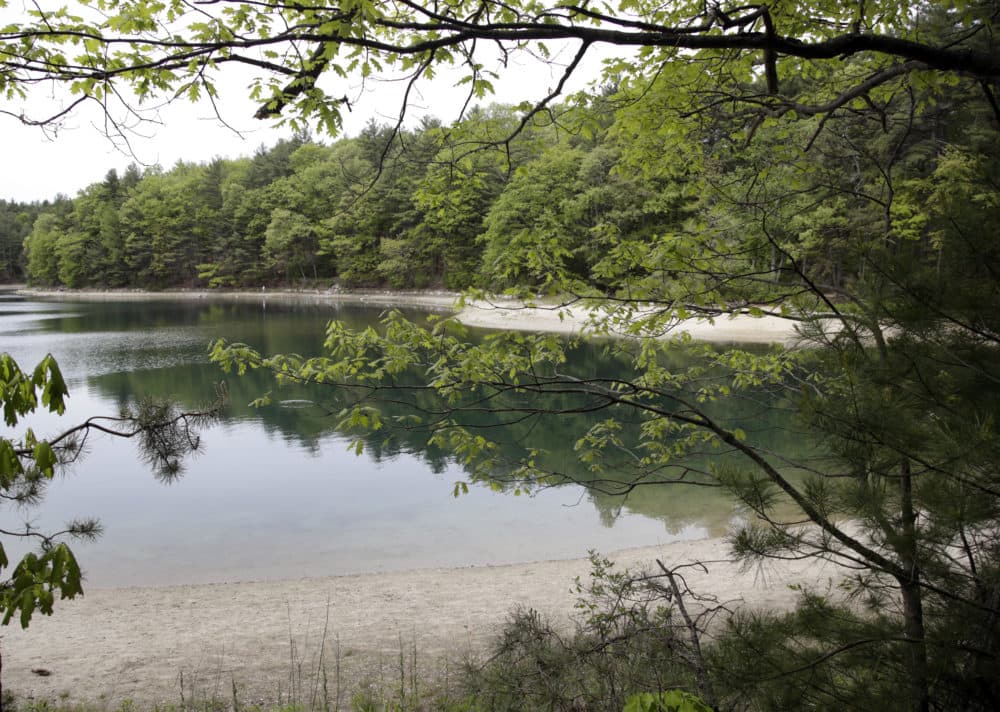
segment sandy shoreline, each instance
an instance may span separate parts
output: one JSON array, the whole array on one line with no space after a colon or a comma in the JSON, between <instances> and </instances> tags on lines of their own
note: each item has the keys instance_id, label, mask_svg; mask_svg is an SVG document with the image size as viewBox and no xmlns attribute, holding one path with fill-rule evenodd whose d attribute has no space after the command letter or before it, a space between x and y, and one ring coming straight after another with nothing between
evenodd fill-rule
<instances>
[{"instance_id":1,"label":"sandy shoreline","mask_svg":"<svg viewBox=\"0 0 1000 712\"><path fill-rule=\"evenodd\" d=\"M444 291L292 291L288 290L226 291L195 290L156 292L122 290L118 291L65 291L21 289L16 292L28 297L61 300L112 301L147 300L201 300L206 299L250 302L266 301L311 304L366 304L385 307L400 306L420 307L446 313L455 312L458 321L472 327L572 334L581 332L588 325L588 309L583 305L572 305L568 307L526 307L509 300L470 300L459 309L460 293ZM799 341L793 321L772 316L752 317L745 314L711 320L691 319L678 323L671 331L672 336L685 331L695 340L723 343L772 343L793 344Z\"/></svg>"},{"instance_id":2,"label":"sandy shoreline","mask_svg":"<svg viewBox=\"0 0 1000 712\"><path fill-rule=\"evenodd\" d=\"M572 614L576 595L570 591L575 576L587 577L590 563L583 559L498 566L424 570L291 581L89 590L83 598L58 604L54 617L36 616L27 632L11 625L3 636L4 686L19 695L115 703L126 698L144 704L180 701L182 678L186 696L230 700L234 680L243 703L274 700L279 690L288 690L290 670L301 666L304 678L317 667L323 628L327 626L325 657L331 688L338 644L343 687L397 680L400 639L409 657L415 644L419 671L440 675L447 659L452 670L461 658L481 651L515 606L531 607L566 624ZM837 571L816 562L799 562L743 573L731 562L720 538L607 553L624 568L654 567L656 557L669 564L700 560L708 563L709 574L689 573L692 589L755 607L780 608L792 605L796 594L788 584L799 583L822 587ZM31 672L39 668L52 673L46 677Z\"/></svg>"}]
</instances>

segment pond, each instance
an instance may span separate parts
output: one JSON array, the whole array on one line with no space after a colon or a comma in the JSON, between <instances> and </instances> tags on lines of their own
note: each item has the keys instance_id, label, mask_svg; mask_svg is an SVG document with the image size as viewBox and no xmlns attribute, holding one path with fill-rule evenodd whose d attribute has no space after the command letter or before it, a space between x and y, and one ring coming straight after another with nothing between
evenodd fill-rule
<instances>
[{"instance_id":1,"label":"pond","mask_svg":"<svg viewBox=\"0 0 1000 712\"><path fill-rule=\"evenodd\" d=\"M222 421L202 430L202 451L187 463L183 477L169 485L158 482L138 459L133 443L102 437L90 439L83 457L52 483L40 507L3 511L4 529L29 523L42 530L58 528L72 518L97 517L105 529L98 541L74 544L90 586L137 586L290 578L435 567L476 566L583 556L591 549L603 551L723 534L736 512L732 501L717 490L700 487L641 487L622 498L568 484L520 497L479 485L453 498L454 484L468 474L442 454L412 442L396 447L369 447L360 457L348 450L349 438L335 431L333 417L320 408L248 407L249 401L274 388L262 373L243 378L225 374L207 361L207 344L217 336L248 343L265 352L321 353L325 323L334 318L359 326L377 321L381 308L349 305L279 303L275 301L165 300L120 302L44 301L1 295L0 300L0 350L11 353L23 368L31 368L47 351L57 357L71 390L67 413L61 418L39 413L27 423L47 436L92 415L115 415L121 406L147 395L173 398L189 409L211 400L218 382L225 380L230 397ZM564 418L532 425L530 432L499 433L511 449L526 445L542 448L548 465L573 470L572 444L582 424ZM779 411L756 403L744 419L769 438L790 438ZM574 355L587 372L621 369L614 356L595 346ZM11 558L19 551L6 540Z\"/></svg>"}]
</instances>

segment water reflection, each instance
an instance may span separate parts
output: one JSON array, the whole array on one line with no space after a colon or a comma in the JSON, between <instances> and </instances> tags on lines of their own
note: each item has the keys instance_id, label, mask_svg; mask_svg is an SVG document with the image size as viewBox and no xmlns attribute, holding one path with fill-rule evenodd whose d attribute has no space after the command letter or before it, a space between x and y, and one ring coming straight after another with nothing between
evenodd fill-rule
<instances>
[{"instance_id":1,"label":"water reflection","mask_svg":"<svg viewBox=\"0 0 1000 712\"><path fill-rule=\"evenodd\" d=\"M243 378L227 377L230 400L223 423L204 434L205 451L189 464L186 477L174 486L160 487L137 463L130 443L98 441L70 476L55 482L43 507L27 514L38 526L54 526L71 517L100 516L107 530L102 540L79 550L92 583L99 585L147 584L307 576L419 567L483 564L585 555L588 549L608 550L722 533L733 515L733 503L715 489L679 485L639 487L625 497L574 487L549 488L528 499L477 487L458 499L451 498L452 484L468 475L442 452L426 445L426 435L412 430L368 437L364 457L347 452L347 437L333 431L334 417L347 396L332 390L283 389L279 399L316 401L320 406L249 408L248 402L275 387L265 374L252 372ZM172 397L191 408L210 400L224 374L206 361L206 345L215 336L245 342L265 352L320 353L325 322L334 317L360 328L378 318L380 308L197 301L52 303L0 300L1 346L27 367L50 350L60 361L71 387L70 411L63 422L112 411L145 395ZM501 479L527 446L540 449L540 465L584 480L592 476L577 463L572 443L586 427L609 414L542 417L510 425L489 414L476 415L476 426L487 426L502 446L496 473ZM788 421L772 401L743 400L726 404L728 418L767 446L780 450L805 446L788 436ZM601 345L591 345L574 354L573 367L589 375L622 374L626 359ZM51 433L61 424L51 416L39 416L31 425ZM611 463L608 471L627 471L623 463ZM702 463L725 456L709 451Z\"/></svg>"}]
</instances>

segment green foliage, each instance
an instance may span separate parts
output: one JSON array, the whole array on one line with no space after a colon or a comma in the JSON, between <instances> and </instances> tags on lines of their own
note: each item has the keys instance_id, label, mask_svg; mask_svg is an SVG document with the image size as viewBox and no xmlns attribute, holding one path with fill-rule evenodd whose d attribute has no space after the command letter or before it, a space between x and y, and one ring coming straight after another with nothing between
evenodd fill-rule
<instances>
[{"instance_id":1,"label":"green foliage","mask_svg":"<svg viewBox=\"0 0 1000 712\"><path fill-rule=\"evenodd\" d=\"M22 628L27 628L35 611L48 615L52 615L56 592L62 600L82 594L82 574L74 556L66 544L59 543L43 550L41 554L29 553L24 556L14 569L0 596L0 606L4 612L2 624L6 626L19 609L19 621ZM8 563L4 557L0 562L4 567Z\"/></svg>"},{"instance_id":2,"label":"green foliage","mask_svg":"<svg viewBox=\"0 0 1000 712\"><path fill-rule=\"evenodd\" d=\"M141 452L161 478L176 476L183 456L198 448L198 438L190 427L214 417L215 410L184 414L171 404L140 403L134 410L126 410L118 418L90 419L50 439L39 439L29 427L20 437L4 434L0 439L0 496L9 506L34 505L41 501L48 481L52 480L59 466L78 457L83 441L101 419L100 430L115 436L139 439ZM83 573L70 547L58 538L92 539L100 535L100 525L91 519L69 522L63 531L55 533L40 532L28 523L20 530L5 527L3 535L21 537L39 541L39 551L27 553L13 566L0 542L0 624L6 625L16 617L22 627L27 628L35 612L51 616L57 598L66 599L82 594ZM45 356L30 373L23 371L9 354L0 353L0 402L6 426L14 429L23 418L40 408L59 415L65 412L68 389L57 363L51 355Z\"/></svg>"},{"instance_id":3,"label":"green foliage","mask_svg":"<svg viewBox=\"0 0 1000 712\"><path fill-rule=\"evenodd\" d=\"M24 279L25 260L22 253L24 240L31 231L37 216L49 205L38 203L24 204L0 199L0 282L16 282Z\"/></svg>"},{"instance_id":4,"label":"green foliage","mask_svg":"<svg viewBox=\"0 0 1000 712\"><path fill-rule=\"evenodd\" d=\"M284 273L285 281L291 281L295 273L305 279L307 266L313 268L313 277L316 277L314 258L317 249L316 242L316 229L304 216L278 207L272 212L271 221L266 229L263 251L263 255L269 267Z\"/></svg>"},{"instance_id":5,"label":"green foliage","mask_svg":"<svg viewBox=\"0 0 1000 712\"><path fill-rule=\"evenodd\" d=\"M657 585L658 577L616 570L611 562L592 553L592 572L587 582L576 581L579 614L571 631L565 632L533 610L519 610L512 613L483 665L467 667L462 687L482 708L500 712L507 710L552 710L568 712L579 709L618 712L632 703L627 700L643 691L694 686L693 671L686 658L687 643L677 623L676 612Z\"/></svg>"},{"instance_id":6,"label":"green foliage","mask_svg":"<svg viewBox=\"0 0 1000 712\"><path fill-rule=\"evenodd\" d=\"M59 263L56 251L56 245L61 236L62 232L58 219L55 214L45 213L36 220L31 234L25 238L25 252L27 256L26 270L32 281L45 286L59 284Z\"/></svg>"},{"instance_id":7,"label":"green foliage","mask_svg":"<svg viewBox=\"0 0 1000 712\"><path fill-rule=\"evenodd\" d=\"M72 598L82 592L82 575L72 551L63 543L54 543L44 536L41 552L26 554L0 586L0 609L4 626L16 615L22 627L27 627L35 610L49 616L52 612L56 594L61 598ZM53 413L63 414L68 391L57 364L51 355L47 355L30 374L23 372L11 356L5 353L0 355L0 396L6 425L14 428L23 417L33 412L40 406ZM0 495L15 502L32 502L39 498L45 482L54 476L57 457L50 442L37 439L30 429L18 441L7 436L0 438ZM78 535L86 536L94 531L84 523L70 526ZM0 543L0 573L11 565Z\"/></svg>"},{"instance_id":8,"label":"green foliage","mask_svg":"<svg viewBox=\"0 0 1000 712\"><path fill-rule=\"evenodd\" d=\"M587 335L627 335L619 375L566 373L566 344L551 336L504 334L474 342L449 318L424 328L390 313L380 332L330 325L323 357L264 356L240 344L214 346L213 359L238 370L269 369L284 384L317 382L345 394L340 426L378 438L421 421L428 446L449 454L475 477L516 491L561 480L531 448L497 478L499 445L473 416L484 413L514 422L586 411L596 419L566 438L595 475L608 471L612 454L633 467L644 484L726 486L748 512L731 536L735 551L747 565L773 558L815 557L851 567L843 594L872 604L863 612L807 597L793 617L747 620L743 639L775 652L774 677L755 673L730 684L744 706L833 708L843 704L912 710L996 708L998 521L999 296L997 78L994 2L796 2L740 7L683 0L601 10L528 4L453 3L442 6L362 2L345 7L227 3L217 9L147 2L103 3L98 27L67 11L31 11L21 25L1 29L0 91L13 98L41 79L67 82L70 93L103 101L113 96L203 95L227 61L249 61L262 72L250 90L263 118L279 116L296 130L313 123L336 135L344 104L326 94L320 77L406 78L408 93L445 64L457 64L471 101L490 95L494 77L479 48L499 44L506 65L524 51L549 57L547 42L570 39L585 51L605 40L636 51L607 60L601 94L472 109L447 129L430 121L414 131L371 124L360 136L330 145L281 145L228 177L225 164L149 172L112 215L95 191L40 217L27 243L29 276L42 283L88 283L95 265L122 246L123 262L142 285L237 282L243 266L358 285L488 284L534 299L541 294L590 313ZM563 646L537 617L523 615L501 655L519 675L496 702L511 707L527 674L558 667L533 694L548 708L573 705L572 690L596 686L574 649ZM702 364L677 369L669 354L686 319L786 319L798 325L799 343L761 355L737 348L703 353ZM762 444L745 412L717 410L715 404L754 400L763 389L794 414L802 440L819 445L792 461ZM248 59L240 37L248 37L267 60ZM387 412L385 401L412 406L412 413ZM161 33L180 26L185 42ZM669 689L658 681L632 691Z\"/></svg>"},{"instance_id":9,"label":"green foliage","mask_svg":"<svg viewBox=\"0 0 1000 712\"><path fill-rule=\"evenodd\" d=\"M503 448L486 428L471 424L466 415L484 410L513 421L587 411L595 416L585 429L567 436L600 490L624 460L643 483L675 487L682 483L727 487L747 510L731 536L732 549L748 565L784 558L817 557L857 569L840 594L872 605L859 614L835 601L805 598L795 617L733 628L736 643L756 640L745 659L770 659L755 651L773 649L775 678L733 665L725 690L759 709L786 708L806 696L817 710L835 706L842 698L862 707L865 694L886 709L987 708L998 693L990 680L996 655L997 451L998 254L989 228L997 223L997 151L990 104L962 83L875 91L843 114L760 119L748 144L746 117L719 107L699 113L700 123L663 121L677 109L679 78L708 82L681 70L620 91L623 103L606 132L587 144L553 143L521 163L492 204L483 226L484 280L532 293L550 293L591 314L590 334L627 334L635 346L617 346L624 365L616 375L567 372L566 344L550 336L498 334L474 343L448 319L424 328L389 314L380 333L330 325L325 356L311 359L250 353L237 346L216 348L219 362L270 369L286 382L302 380L335 386L355 395L341 422L383 436L406 416L374 417L387 393L434 391L437 401L413 399L414 413L435 413L426 439L479 478L516 491L561 480L530 448L512 468L497 468ZM757 353L738 348L703 353L700 365L675 368L669 359L679 321L725 317L794 320L801 336L796 347ZM505 661L517 674L505 684L515 700L529 661L543 669L584 670L542 620L523 615ZM763 444L750 416L718 406L755 398L763 390L795 414L794 428L814 447L790 459ZM802 102L827 101L849 74L872 72L871 59L851 59L836 67L806 67L789 90ZM538 705L566 705L585 680L553 676ZM719 82L728 92L753 83L752 66L734 62ZM657 162L674 150L692 170ZM629 146L624 138L637 129L642 139ZM642 166L641 181L625 171Z\"/></svg>"},{"instance_id":10,"label":"green foliage","mask_svg":"<svg viewBox=\"0 0 1000 712\"><path fill-rule=\"evenodd\" d=\"M609 59L605 77L615 86L634 86L669 67L683 89L669 104L687 116L722 110L720 96L738 103L746 95L748 107L763 104L778 118L835 100L866 79L888 70L890 80L901 72L931 86L954 84L962 74L993 82L997 69L989 38L969 28L990 27L991 5L983 2L951 2L932 5L884 0L839 3L821 0L761 7L725 6L710 14L699 0L663 4L638 1L618 10L631 20L620 23L601 18L601 14L534 3L488 5L489 13L468 0L433 9L418 5L355 1L347 10L299 4L228 3L219 8L191 8L180 2L105 1L96 14L72 7L25 10L16 23L0 28L5 70L0 75L0 91L9 101L25 97L30 87L52 79L61 84L71 99L87 98L115 107L124 96L147 102L160 95L195 102L220 96L219 74L236 61L258 69L249 88L260 118L279 119L297 133L316 125L333 136L341 130L343 111L352 109L352 96L330 96L321 77L361 79L367 81L404 80L413 95L444 68L453 66L456 76L450 80L468 91L469 104L491 96L499 70L490 43L499 43L507 68L528 54L548 58L560 39L594 44L607 40L635 51ZM864 107L864 95L876 101L893 89L876 80L868 91L839 99L851 108ZM805 102L788 103L797 88L791 76L831 78L800 96ZM839 57L859 57L869 65L866 72L835 71ZM767 93L747 91L763 84L759 65L766 65ZM548 109L546 101L526 102L521 111ZM247 37L259 53L245 58ZM927 79L917 73L924 68L935 70ZM600 122L583 123L592 134Z\"/></svg>"},{"instance_id":11,"label":"green foliage","mask_svg":"<svg viewBox=\"0 0 1000 712\"><path fill-rule=\"evenodd\" d=\"M695 696L689 693L679 690L671 690L666 692L654 693L641 693L630 698L621 712L711 712L711 708Z\"/></svg>"}]
</instances>

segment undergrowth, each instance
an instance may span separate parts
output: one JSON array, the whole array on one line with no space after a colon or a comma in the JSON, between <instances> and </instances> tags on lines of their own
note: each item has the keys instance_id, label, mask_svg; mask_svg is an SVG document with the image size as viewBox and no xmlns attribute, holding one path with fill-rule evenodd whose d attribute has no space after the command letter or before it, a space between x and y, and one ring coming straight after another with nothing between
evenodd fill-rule
<instances>
[{"instance_id":1,"label":"undergrowth","mask_svg":"<svg viewBox=\"0 0 1000 712\"><path fill-rule=\"evenodd\" d=\"M369 679L345 680L342 671L343 653L337 640L327 651L327 636L324 628L319 653L307 662L299 657L292 641L288 672L273 691L273 702L251 701L233 678L227 686L216 680L208 692L180 674L178 702L143 706L127 699L117 704L78 704L67 699L47 700L5 696L2 712L534 712L620 712L635 693L683 690L704 693L690 660L693 654L690 632L677 618L678 599L663 582L663 576L616 571L611 561L591 555L592 571L588 581L576 580L577 612L572 627L556 626L530 608L511 611L505 627L481 658L447 662L443 672L433 673L419 658L416 644L399 639L398 656ZM712 606L701 606L699 616L712 614Z\"/></svg>"}]
</instances>

